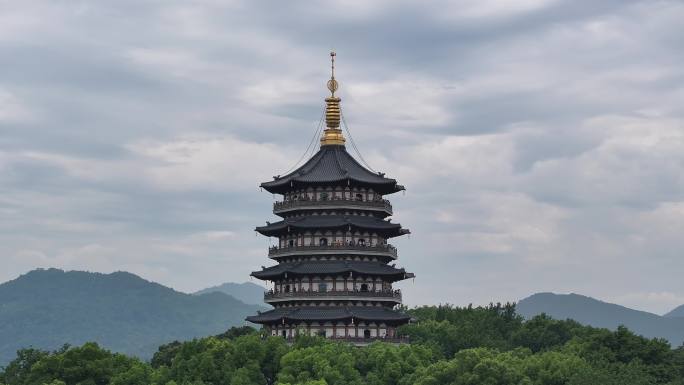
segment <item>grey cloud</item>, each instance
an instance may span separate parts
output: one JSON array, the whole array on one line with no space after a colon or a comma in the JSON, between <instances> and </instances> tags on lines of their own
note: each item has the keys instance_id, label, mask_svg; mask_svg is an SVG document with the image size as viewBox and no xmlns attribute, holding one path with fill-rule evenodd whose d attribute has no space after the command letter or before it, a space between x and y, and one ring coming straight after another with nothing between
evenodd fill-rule
<instances>
[{"instance_id":1,"label":"grey cloud","mask_svg":"<svg viewBox=\"0 0 684 385\"><path fill-rule=\"evenodd\" d=\"M411 239L398 239L402 264L419 275L415 282L403 283L409 304L428 302L478 303L517 299L538 290L575 291L605 299L617 298L648 310L662 311L673 298L684 297L684 287L674 273L684 267L676 257L682 241L673 235L682 225L682 82L681 23L684 7L677 1L565 1L513 12L497 2L373 3L327 3L289 2L276 5L257 2L24 2L0 7L0 95L11 95L23 113L9 120L0 110L0 261L10 263L0 280L10 279L29 268L48 265L96 270L127 269L186 291L228 280L246 280L250 271L266 263L267 238L253 236L253 227L272 219L270 194L258 192L257 184L287 170L305 148L320 117L328 72L327 50L336 48L343 110L361 150L372 165L407 184L408 194L394 196L396 219L413 230Z\"/></svg>"}]
</instances>

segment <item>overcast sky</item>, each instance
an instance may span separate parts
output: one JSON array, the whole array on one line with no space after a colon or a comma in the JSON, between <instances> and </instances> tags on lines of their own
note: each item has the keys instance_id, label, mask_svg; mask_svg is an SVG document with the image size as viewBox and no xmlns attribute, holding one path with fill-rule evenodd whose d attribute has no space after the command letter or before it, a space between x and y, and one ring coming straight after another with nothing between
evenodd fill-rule
<instances>
[{"instance_id":1,"label":"overcast sky","mask_svg":"<svg viewBox=\"0 0 684 385\"><path fill-rule=\"evenodd\" d=\"M684 5L681 1L476 0L427 2L378 1L288 2L238 1L20 1L0 1L0 282L40 266L106 272L125 270L186 292L229 281L248 281L250 272L270 263L266 256L269 239L253 232L254 227L276 219L271 212L273 195L259 190L258 184L286 171L303 154L323 110L330 49L335 48L342 109L358 147L369 164L408 187L406 194L393 194L394 219L413 231L411 236L392 240L399 248L399 262L418 277L400 284L408 305L447 302L458 304L516 301L538 291L574 292L661 314L684 302Z\"/></svg>"}]
</instances>

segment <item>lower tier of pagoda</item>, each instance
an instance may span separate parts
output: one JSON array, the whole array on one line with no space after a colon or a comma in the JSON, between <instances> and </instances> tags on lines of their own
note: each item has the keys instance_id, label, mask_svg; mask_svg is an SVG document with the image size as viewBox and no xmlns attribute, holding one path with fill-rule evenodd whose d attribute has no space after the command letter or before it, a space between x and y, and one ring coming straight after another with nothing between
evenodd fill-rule
<instances>
[{"instance_id":1,"label":"lower tier of pagoda","mask_svg":"<svg viewBox=\"0 0 684 385\"><path fill-rule=\"evenodd\" d=\"M381 322L390 325L399 325L407 323L411 317L386 307L374 306L356 306L352 307L342 306L314 306L312 307L280 307L275 309L260 313L254 316L247 317L248 321L260 324L276 324L281 323L294 324L309 323L315 321L336 321L344 323L363 322Z\"/></svg>"},{"instance_id":2,"label":"lower tier of pagoda","mask_svg":"<svg viewBox=\"0 0 684 385\"><path fill-rule=\"evenodd\" d=\"M397 327L409 323L410 317L386 307L372 306L363 307L329 306L315 306L313 307L281 307L246 318L250 322L262 324L267 335L283 337L287 339L293 339L299 336L319 336L343 342L348 342L357 345L364 345L377 340L394 343L407 343L408 339L398 336Z\"/></svg>"}]
</instances>

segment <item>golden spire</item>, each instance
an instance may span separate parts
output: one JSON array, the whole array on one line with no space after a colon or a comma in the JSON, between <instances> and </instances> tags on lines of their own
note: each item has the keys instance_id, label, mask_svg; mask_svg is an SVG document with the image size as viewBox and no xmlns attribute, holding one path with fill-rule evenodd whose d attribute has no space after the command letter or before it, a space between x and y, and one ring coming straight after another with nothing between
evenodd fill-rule
<instances>
[{"instance_id":1,"label":"golden spire","mask_svg":"<svg viewBox=\"0 0 684 385\"><path fill-rule=\"evenodd\" d=\"M333 50L330 54L331 58L331 77L327 83L327 87L331 92L331 96L325 99L326 105L326 128L322 137L321 138L321 146L328 145L344 145L345 141L340 126L341 113L340 108L340 104L341 98L335 97L335 93L338 89L339 85L334 76L334 65L336 53Z\"/></svg>"}]
</instances>

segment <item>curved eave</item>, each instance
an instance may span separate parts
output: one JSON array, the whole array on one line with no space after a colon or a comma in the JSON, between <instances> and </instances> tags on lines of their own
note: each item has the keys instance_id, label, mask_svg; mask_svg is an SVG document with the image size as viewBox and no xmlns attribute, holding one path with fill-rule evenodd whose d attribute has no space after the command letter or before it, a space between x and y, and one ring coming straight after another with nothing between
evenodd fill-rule
<instances>
[{"instance_id":1,"label":"curved eave","mask_svg":"<svg viewBox=\"0 0 684 385\"><path fill-rule=\"evenodd\" d=\"M327 261L304 261L306 262L285 263L266 268L260 271L251 272L251 276L263 280L270 280L282 277L333 275L339 275L348 274L364 276L383 277L396 281L415 277L414 273L408 273L402 268L398 268L380 263L371 262Z\"/></svg>"},{"instance_id":2,"label":"curved eave","mask_svg":"<svg viewBox=\"0 0 684 385\"><path fill-rule=\"evenodd\" d=\"M367 207L351 205L332 205L328 206L308 207L307 206L301 207L297 207L286 209L282 209L274 211L274 214L281 218L285 218L290 215L306 214L315 211L325 210L332 211L352 211L356 210L371 211L380 218L386 218L393 215L392 212L380 207Z\"/></svg>"},{"instance_id":3,"label":"curved eave","mask_svg":"<svg viewBox=\"0 0 684 385\"><path fill-rule=\"evenodd\" d=\"M331 230L348 228L372 231L386 236L389 238L411 233L408 229L402 229L400 223L392 223L380 219L370 220L365 217L343 216L335 216L323 217L307 216L297 218L287 219L255 228L256 231L266 236L275 236L295 230Z\"/></svg>"},{"instance_id":4,"label":"curved eave","mask_svg":"<svg viewBox=\"0 0 684 385\"><path fill-rule=\"evenodd\" d=\"M261 183L261 187L272 193L282 194L294 188L325 185L346 186L361 186L370 187L382 194L389 194L403 190L403 186L397 184L395 179L387 178L381 173L372 172L363 166L347 152L344 145L330 145L324 146L306 162L296 170L284 176L275 176L274 180Z\"/></svg>"},{"instance_id":5,"label":"curved eave","mask_svg":"<svg viewBox=\"0 0 684 385\"><path fill-rule=\"evenodd\" d=\"M252 316L246 318L247 321L260 324L289 323L299 323L313 321L344 321L353 322L366 321L383 322L387 324L402 324L406 323L410 320L410 316L386 308L372 307L300 307L296 308L278 308Z\"/></svg>"},{"instance_id":6,"label":"curved eave","mask_svg":"<svg viewBox=\"0 0 684 385\"><path fill-rule=\"evenodd\" d=\"M260 187L269 192L275 194L285 194L293 189L322 186L330 186L332 187L349 185L354 186L370 188L382 195L388 195L405 190L405 187L396 183L396 181L384 183L374 183L350 177L344 178L326 180L312 181L302 181L295 178L280 178L270 182L261 183Z\"/></svg>"}]
</instances>

